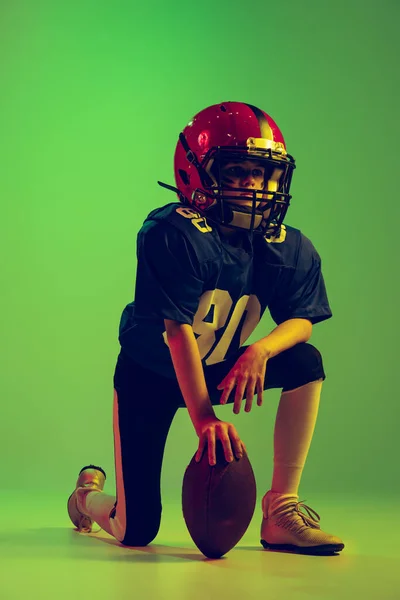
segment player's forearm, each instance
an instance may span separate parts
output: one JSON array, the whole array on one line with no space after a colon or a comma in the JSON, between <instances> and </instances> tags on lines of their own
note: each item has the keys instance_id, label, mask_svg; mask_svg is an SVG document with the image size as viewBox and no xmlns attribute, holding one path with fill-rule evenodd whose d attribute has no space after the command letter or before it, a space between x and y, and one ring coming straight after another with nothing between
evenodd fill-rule
<instances>
[{"instance_id":1,"label":"player's forearm","mask_svg":"<svg viewBox=\"0 0 400 600\"><path fill-rule=\"evenodd\" d=\"M268 335L255 343L265 355L267 359L275 356L301 342L306 342L310 339L312 332L312 326L311 322L305 319L296 318L285 321L278 326Z\"/></svg>"},{"instance_id":2,"label":"player's forearm","mask_svg":"<svg viewBox=\"0 0 400 600\"><path fill-rule=\"evenodd\" d=\"M198 347L192 329L190 325L181 325L174 333L167 332L168 343L175 371L180 389L196 432L201 419L209 416L214 417L215 413L209 397Z\"/></svg>"}]
</instances>

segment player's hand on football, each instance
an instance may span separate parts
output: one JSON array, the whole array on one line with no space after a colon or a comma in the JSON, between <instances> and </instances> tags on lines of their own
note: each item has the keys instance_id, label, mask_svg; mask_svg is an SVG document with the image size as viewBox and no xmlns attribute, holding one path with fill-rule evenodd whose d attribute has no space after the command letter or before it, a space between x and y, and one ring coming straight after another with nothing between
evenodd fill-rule
<instances>
[{"instance_id":1,"label":"player's hand on football","mask_svg":"<svg viewBox=\"0 0 400 600\"><path fill-rule=\"evenodd\" d=\"M254 396L257 392L257 405L261 407L263 400L263 391L267 360L267 355L261 346L256 343L249 346L236 362L230 371L216 388L219 390L224 390L220 399L220 404L226 404L233 389L236 385L233 413L237 414L240 412L241 404L245 395L246 398L245 411L248 412L251 410Z\"/></svg>"},{"instance_id":2,"label":"player's hand on football","mask_svg":"<svg viewBox=\"0 0 400 600\"><path fill-rule=\"evenodd\" d=\"M233 451L238 460L242 457L244 452L248 453L245 445L241 440L234 425L220 420L216 417L207 417L196 427L196 432L199 438L199 443L198 450L195 456L196 463L200 461L202 455L206 445L207 447L209 464L212 466L216 464L216 441L220 440L223 446L225 458L227 462L232 462L233 458Z\"/></svg>"}]
</instances>

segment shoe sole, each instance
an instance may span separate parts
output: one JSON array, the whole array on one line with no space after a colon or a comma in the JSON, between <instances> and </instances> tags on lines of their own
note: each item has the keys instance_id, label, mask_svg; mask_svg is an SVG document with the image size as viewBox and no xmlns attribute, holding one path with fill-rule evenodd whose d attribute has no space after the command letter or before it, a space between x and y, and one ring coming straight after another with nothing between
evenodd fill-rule
<instances>
[{"instance_id":1,"label":"shoe sole","mask_svg":"<svg viewBox=\"0 0 400 600\"><path fill-rule=\"evenodd\" d=\"M288 544L270 544L261 538L260 542L265 549L274 550L279 550L291 552L300 554L313 555L327 555L339 552L344 549L344 544L328 544L316 546L302 547L294 545Z\"/></svg>"}]
</instances>

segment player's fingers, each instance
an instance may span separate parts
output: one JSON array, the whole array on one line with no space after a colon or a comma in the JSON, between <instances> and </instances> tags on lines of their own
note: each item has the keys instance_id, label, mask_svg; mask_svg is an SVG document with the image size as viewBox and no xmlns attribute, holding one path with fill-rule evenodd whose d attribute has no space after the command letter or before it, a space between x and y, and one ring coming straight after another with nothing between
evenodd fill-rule
<instances>
[{"instance_id":1,"label":"player's fingers","mask_svg":"<svg viewBox=\"0 0 400 600\"><path fill-rule=\"evenodd\" d=\"M198 447L198 449L195 456L195 461L198 462L200 461L202 456L206 441L206 439L205 435L201 435Z\"/></svg>"},{"instance_id":2,"label":"player's fingers","mask_svg":"<svg viewBox=\"0 0 400 600\"><path fill-rule=\"evenodd\" d=\"M257 381L257 405L260 406L262 405L263 399L263 386L264 380L261 378L260 377Z\"/></svg>"},{"instance_id":3,"label":"player's fingers","mask_svg":"<svg viewBox=\"0 0 400 600\"><path fill-rule=\"evenodd\" d=\"M231 441L231 442L235 455L238 459L242 457L243 455L243 444L239 436L233 426L230 429L229 433Z\"/></svg>"},{"instance_id":4,"label":"player's fingers","mask_svg":"<svg viewBox=\"0 0 400 600\"><path fill-rule=\"evenodd\" d=\"M246 386L247 380L246 378L242 378L244 379L238 381L236 390L235 394L234 407L233 411L235 414L239 414L242 400L244 395L244 391Z\"/></svg>"},{"instance_id":5,"label":"player's fingers","mask_svg":"<svg viewBox=\"0 0 400 600\"><path fill-rule=\"evenodd\" d=\"M227 462L231 462L233 459L233 453L231 445L231 441L229 437L229 435L225 434L226 435L219 434L219 438L223 446L225 458Z\"/></svg>"},{"instance_id":6,"label":"player's fingers","mask_svg":"<svg viewBox=\"0 0 400 600\"><path fill-rule=\"evenodd\" d=\"M225 378L219 383L221 384L217 385L217 389L220 390L224 388L225 386Z\"/></svg>"},{"instance_id":7,"label":"player's fingers","mask_svg":"<svg viewBox=\"0 0 400 600\"><path fill-rule=\"evenodd\" d=\"M216 464L216 459L215 438L215 428L211 428L207 431L208 435L207 440L208 450L208 454L209 464L212 466Z\"/></svg>"},{"instance_id":8,"label":"player's fingers","mask_svg":"<svg viewBox=\"0 0 400 600\"><path fill-rule=\"evenodd\" d=\"M247 386L246 397L245 412L250 412L252 405L255 392L256 381L253 379L249 379L248 382Z\"/></svg>"},{"instance_id":9,"label":"player's fingers","mask_svg":"<svg viewBox=\"0 0 400 600\"><path fill-rule=\"evenodd\" d=\"M235 378L227 383L223 393L222 394L220 400L220 404L226 404L228 400L230 394L235 384Z\"/></svg>"}]
</instances>

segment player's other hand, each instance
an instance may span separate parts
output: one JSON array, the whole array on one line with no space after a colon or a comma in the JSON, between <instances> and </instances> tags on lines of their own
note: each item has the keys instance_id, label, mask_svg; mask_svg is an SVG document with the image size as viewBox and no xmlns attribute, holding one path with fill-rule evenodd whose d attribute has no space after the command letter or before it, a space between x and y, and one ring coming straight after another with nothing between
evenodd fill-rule
<instances>
[{"instance_id":1,"label":"player's other hand","mask_svg":"<svg viewBox=\"0 0 400 600\"><path fill-rule=\"evenodd\" d=\"M254 394L257 393L257 405L262 407L263 397L263 389L267 364L267 356L263 348L260 344L254 343L240 356L230 371L216 388L223 391L220 400L220 404L226 404L232 391L236 388L234 395L234 404L233 413L239 414L243 398L246 398L245 412L250 412L252 406Z\"/></svg>"},{"instance_id":2,"label":"player's other hand","mask_svg":"<svg viewBox=\"0 0 400 600\"><path fill-rule=\"evenodd\" d=\"M210 466L216 465L216 441L220 440L222 444L226 461L230 463L233 459L233 451L237 459L242 457L244 452L247 452L245 445L241 440L234 425L220 420L216 417L207 417L200 422L196 428L196 432L199 438L199 443L198 450L195 457L196 462L199 462L207 444L208 458Z\"/></svg>"}]
</instances>

